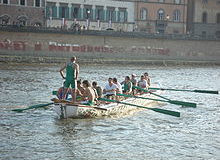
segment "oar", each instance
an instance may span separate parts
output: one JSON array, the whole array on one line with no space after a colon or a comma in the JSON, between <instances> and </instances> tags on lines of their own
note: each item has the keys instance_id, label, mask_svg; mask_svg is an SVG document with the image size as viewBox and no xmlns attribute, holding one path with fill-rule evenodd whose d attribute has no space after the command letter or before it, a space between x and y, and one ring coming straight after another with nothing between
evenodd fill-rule
<instances>
[{"instance_id":1,"label":"oar","mask_svg":"<svg viewBox=\"0 0 220 160\"><path fill-rule=\"evenodd\" d=\"M27 110L33 109L42 108L53 104L55 103L45 103L47 104L43 104L33 105L26 108L13 109L12 111L21 112Z\"/></svg>"},{"instance_id":2,"label":"oar","mask_svg":"<svg viewBox=\"0 0 220 160\"><path fill-rule=\"evenodd\" d=\"M163 90L176 91L180 91L193 92L202 93L215 94L219 94L219 91L205 90L191 90L177 89L173 89L159 88L150 88L148 89L157 90Z\"/></svg>"},{"instance_id":3,"label":"oar","mask_svg":"<svg viewBox=\"0 0 220 160\"><path fill-rule=\"evenodd\" d=\"M156 96L166 100L171 100L167 98L152 92L146 89L140 88L142 87L134 86L133 87L133 88L138 89L142 91L150 93Z\"/></svg>"},{"instance_id":4,"label":"oar","mask_svg":"<svg viewBox=\"0 0 220 160\"><path fill-rule=\"evenodd\" d=\"M197 104L196 103L188 102L173 100L171 100L162 96L159 95L151 92L145 89L135 86L133 87L140 90L141 90L145 92L148 92L161 98L166 99L164 100L160 100L158 99L146 98L149 99L157 101L165 102L178 105L191 107L196 108ZM137 96L136 98L138 98ZM141 98L143 98L142 96ZM144 99L146 99L145 97Z\"/></svg>"},{"instance_id":5,"label":"oar","mask_svg":"<svg viewBox=\"0 0 220 160\"><path fill-rule=\"evenodd\" d=\"M157 112L173 116L178 117L180 117L180 112L177 112L163 109L157 108L151 108L143 106L132 104L120 101L112 100L104 98L99 98L99 100L104 101L116 103L119 103L127 105L134 106L140 108L142 108L152 110L156 112Z\"/></svg>"},{"instance_id":6,"label":"oar","mask_svg":"<svg viewBox=\"0 0 220 160\"><path fill-rule=\"evenodd\" d=\"M130 97L143 99L156 101L165 102L178 105L191 107L196 108L196 104L194 103L180 101L172 100L165 100L157 99L142 97L130 95L121 94L117 94L117 95L126 97Z\"/></svg>"}]
</instances>

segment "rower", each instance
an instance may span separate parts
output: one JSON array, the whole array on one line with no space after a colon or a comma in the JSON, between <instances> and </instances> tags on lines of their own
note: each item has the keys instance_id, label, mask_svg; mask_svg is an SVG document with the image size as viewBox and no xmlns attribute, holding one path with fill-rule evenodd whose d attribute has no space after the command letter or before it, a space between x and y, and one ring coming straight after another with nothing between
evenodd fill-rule
<instances>
[{"instance_id":1,"label":"rower","mask_svg":"<svg viewBox=\"0 0 220 160\"><path fill-rule=\"evenodd\" d=\"M140 87L144 89L148 87L147 82L144 77L144 76L143 74L138 82L138 87ZM140 91L142 95L143 92L144 91Z\"/></svg>"},{"instance_id":2,"label":"rower","mask_svg":"<svg viewBox=\"0 0 220 160\"><path fill-rule=\"evenodd\" d=\"M133 86L137 86L138 82L136 78L136 74L132 74L131 77L131 81ZM133 88L132 89L133 94L134 96L137 92L137 89Z\"/></svg>"},{"instance_id":3,"label":"rower","mask_svg":"<svg viewBox=\"0 0 220 160\"><path fill-rule=\"evenodd\" d=\"M124 82L124 88L123 93L126 94L131 94L132 92L132 83L129 76L126 76Z\"/></svg>"},{"instance_id":4,"label":"rower","mask_svg":"<svg viewBox=\"0 0 220 160\"><path fill-rule=\"evenodd\" d=\"M95 81L91 83L93 84L92 85L95 90L96 90L97 94L97 98L101 98L103 93L102 88L99 86L98 85L96 81Z\"/></svg>"},{"instance_id":5,"label":"rower","mask_svg":"<svg viewBox=\"0 0 220 160\"><path fill-rule=\"evenodd\" d=\"M66 96L65 94L64 96L65 92L65 80L63 83L63 86L59 88L56 95L57 95L58 99L64 99L62 98L67 99L68 99L68 95L72 94L71 93L71 89L69 87L67 90Z\"/></svg>"},{"instance_id":6,"label":"rower","mask_svg":"<svg viewBox=\"0 0 220 160\"><path fill-rule=\"evenodd\" d=\"M92 106L94 103L96 96L95 92L91 86L91 85L88 80L85 80L81 83L83 83L83 87L85 88L85 93L84 91L83 97L85 98L84 100L86 101L81 102L82 104Z\"/></svg>"},{"instance_id":7,"label":"rower","mask_svg":"<svg viewBox=\"0 0 220 160\"><path fill-rule=\"evenodd\" d=\"M150 81L151 83L150 78L147 72L144 73L144 78L147 82L148 86L150 86Z\"/></svg>"},{"instance_id":8,"label":"rower","mask_svg":"<svg viewBox=\"0 0 220 160\"><path fill-rule=\"evenodd\" d=\"M117 80L117 78L113 78L113 82L117 87L116 94L122 94L122 86ZM120 96L116 95L116 100L120 100Z\"/></svg>"},{"instance_id":9,"label":"rower","mask_svg":"<svg viewBox=\"0 0 220 160\"><path fill-rule=\"evenodd\" d=\"M103 91L103 93L104 93L106 98L111 99L109 98L114 99L116 95L117 85L116 86L113 82L113 79L111 78L108 79L108 85L107 83Z\"/></svg>"}]
</instances>

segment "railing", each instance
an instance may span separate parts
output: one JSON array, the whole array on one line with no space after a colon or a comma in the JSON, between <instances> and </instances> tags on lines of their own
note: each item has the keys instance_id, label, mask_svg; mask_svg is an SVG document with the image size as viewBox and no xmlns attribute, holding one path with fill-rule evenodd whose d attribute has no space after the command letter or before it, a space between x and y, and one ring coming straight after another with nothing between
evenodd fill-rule
<instances>
[{"instance_id":1,"label":"railing","mask_svg":"<svg viewBox=\"0 0 220 160\"><path fill-rule=\"evenodd\" d=\"M103 31L89 30L82 30L78 31L71 29L54 28L44 27L25 26L9 25L0 25L0 31L19 32L26 32L45 33L54 33L73 34L89 35L106 36L125 37L143 38L168 39L193 40L215 40L219 41L220 39L220 37L210 36L208 36L204 37L200 35L184 34L159 34L153 33L155 34L143 32L135 32L137 31L131 32L126 32L110 30Z\"/></svg>"}]
</instances>

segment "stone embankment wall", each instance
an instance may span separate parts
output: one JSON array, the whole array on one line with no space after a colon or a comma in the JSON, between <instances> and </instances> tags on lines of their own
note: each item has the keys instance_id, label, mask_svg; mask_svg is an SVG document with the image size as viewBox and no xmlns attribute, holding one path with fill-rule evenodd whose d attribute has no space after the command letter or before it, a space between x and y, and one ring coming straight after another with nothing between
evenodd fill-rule
<instances>
[{"instance_id":1,"label":"stone embankment wall","mask_svg":"<svg viewBox=\"0 0 220 160\"><path fill-rule=\"evenodd\" d=\"M73 55L77 56L81 62L100 63L129 63L133 64L158 63L183 63L187 62L200 63L205 63L207 62L215 64L220 64L220 41L215 40L211 41L203 40L179 40L152 38L143 38L124 37L97 35L99 36L91 35L72 34L50 33L17 32L0 31L0 61L6 62L10 61L21 62L63 62Z\"/></svg>"}]
</instances>

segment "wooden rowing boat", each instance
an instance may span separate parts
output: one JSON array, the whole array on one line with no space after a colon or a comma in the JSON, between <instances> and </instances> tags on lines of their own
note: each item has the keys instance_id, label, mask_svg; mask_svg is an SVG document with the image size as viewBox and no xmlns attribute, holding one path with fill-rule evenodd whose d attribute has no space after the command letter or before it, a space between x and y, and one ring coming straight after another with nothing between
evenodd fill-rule
<instances>
[{"instance_id":1,"label":"wooden rowing boat","mask_svg":"<svg viewBox=\"0 0 220 160\"><path fill-rule=\"evenodd\" d=\"M77 105L67 101L53 101L55 102L53 107L54 111L58 114L59 118L93 118L106 116L119 115L123 115L128 114L132 111L133 112L140 111L141 109L136 107L124 104L118 103L100 104L102 105L96 106L88 106L81 104ZM143 106L149 107L156 103L154 102L156 101L137 98L129 98L122 101L120 102L130 103ZM156 98L156 96L149 93L145 93L147 94L140 95L139 97ZM153 93L161 94L161 91L157 91Z\"/></svg>"}]
</instances>

